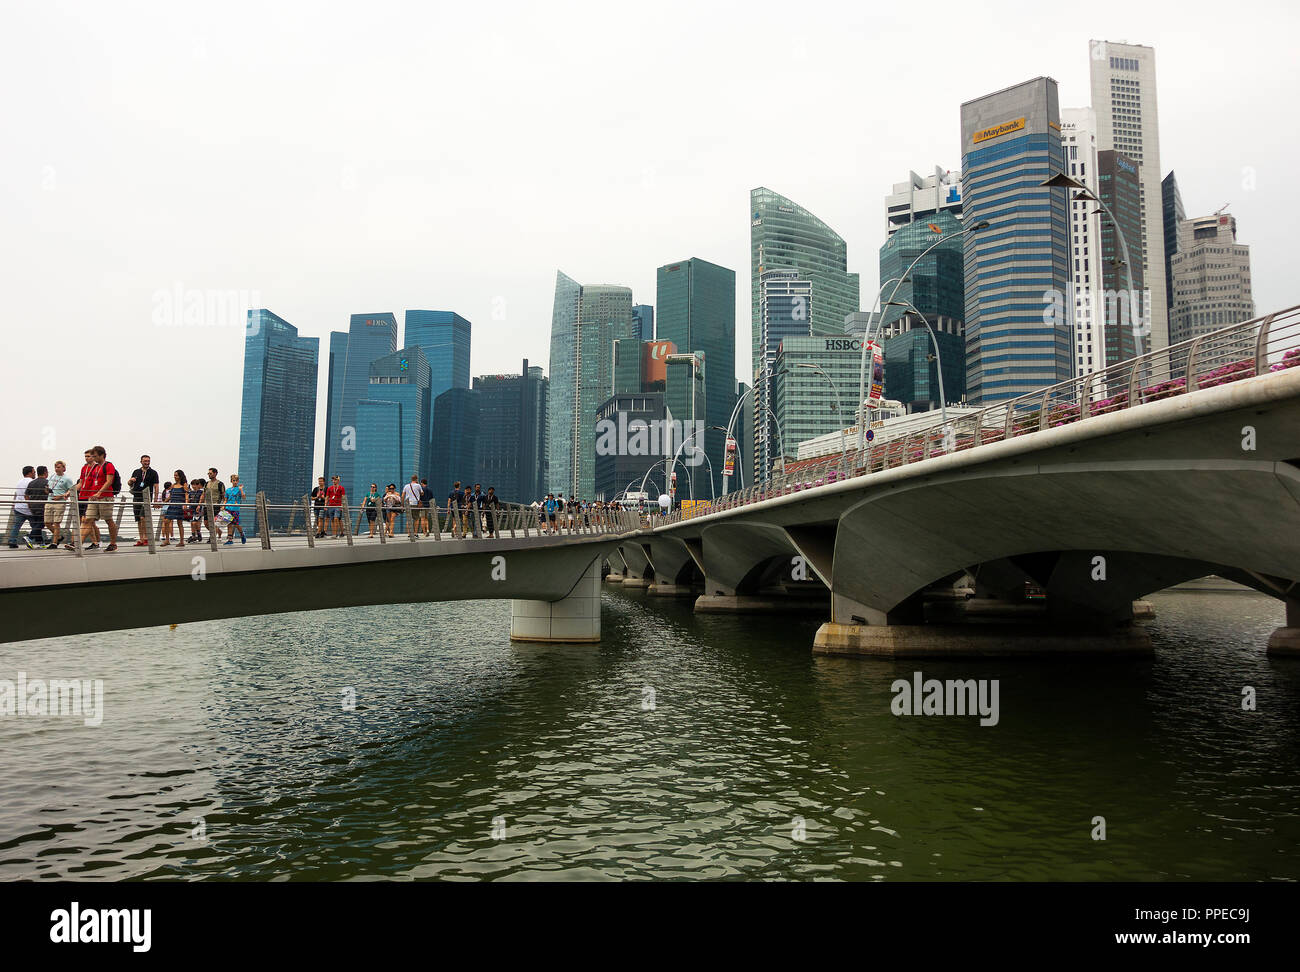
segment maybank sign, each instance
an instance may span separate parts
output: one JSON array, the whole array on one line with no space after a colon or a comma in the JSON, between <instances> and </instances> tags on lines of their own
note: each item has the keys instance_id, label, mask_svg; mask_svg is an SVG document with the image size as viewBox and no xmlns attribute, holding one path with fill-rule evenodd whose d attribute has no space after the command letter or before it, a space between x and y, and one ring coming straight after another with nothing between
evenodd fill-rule
<instances>
[{"instance_id":1,"label":"maybank sign","mask_svg":"<svg viewBox=\"0 0 1300 972\"><path fill-rule=\"evenodd\" d=\"M1017 131L1024 130L1026 123L1026 118L1022 117L1011 121L1002 123L996 126L977 131L973 134L973 140L976 144Z\"/></svg>"}]
</instances>

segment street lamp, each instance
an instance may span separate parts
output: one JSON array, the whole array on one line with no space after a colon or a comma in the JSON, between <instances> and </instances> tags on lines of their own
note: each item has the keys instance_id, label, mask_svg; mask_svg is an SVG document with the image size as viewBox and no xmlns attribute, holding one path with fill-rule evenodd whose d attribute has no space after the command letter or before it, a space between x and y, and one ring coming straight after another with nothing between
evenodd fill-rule
<instances>
[{"instance_id":1,"label":"street lamp","mask_svg":"<svg viewBox=\"0 0 1300 972\"><path fill-rule=\"evenodd\" d=\"M1041 187L1075 189L1074 200L1090 202L1098 205L1099 209L1093 214L1103 214L1114 228L1120 244L1126 287L1126 299L1128 323L1131 327L1134 319L1133 305L1135 296L1132 283L1131 266L1128 248L1122 229L1111 211L1102 200L1085 185L1062 172L1041 183Z\"/></svg>"},{"instance_id":2,"label":"street lamp","mask_svg":"<svg viewBox=\"0 0 1300 972\"><path fill-rule=\"evenodd\" d=\"M920 260L941 243L987 228L991 224L986 220L982 220L964 228L957 233L945 236L941 233L939 239L927 247L908 265L901 277L894 279L894 288L889 297L892 302L901 284L908 278L912 270ZM865 439L866 419L864 403L866 398L866 384L865 379L868 346L870 342L864 338L870 334L870 322L864 337L860 367L859 396L858 407L863 413L859 419L858 443L857 448L860 453L865 447ZM873 311L880 306L880 298L885 286L884 284L877 296ZM883 324L877 324L878 333Z\"/></svg>"},{"instance_id":3,"label":"street lamp","mask_svg":"<svg viewBox=\"0 0 1300 972\"><path fill-rule=\"evenodd\" d=\"M885 306L898 306L908 308L918 316L926 326L928 332L935 351L935 357L941 403L942 421L946 427L947 423L946 398L943 382L942 363L940 349L937 339L937 335L926 317L908 300L891 300Z\"/></svg>"}]
</instances>

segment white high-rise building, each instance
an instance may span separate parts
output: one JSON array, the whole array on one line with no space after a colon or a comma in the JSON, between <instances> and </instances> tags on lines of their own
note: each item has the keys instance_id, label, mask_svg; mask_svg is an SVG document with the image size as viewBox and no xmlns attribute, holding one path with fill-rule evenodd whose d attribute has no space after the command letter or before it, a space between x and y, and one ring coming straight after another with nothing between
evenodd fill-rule
<instances>
[{"instance_id":1,"label":"white high-rise building","mask_svg":"<svg viewBox=\"0 0 1300 972\"><path fill-rule=\"evenodd\" d=\"M1075 345L1074 360L1076 376L1086 375L1105 367L1104 303L1102 298L1101 247L1101 224L1096 204L1083 200L1074 200L1071 192L1069 212L1071 278L1073 289L1071 304ZM1095 112L1090 108L1061 109L1061 135L1068 175L1080 182L1094 195L1098 194L1098 166Z\"/></svg>"},{"instance_id":2,"label":"white high-rise building","mask_svg":"<svg viewBox=\"0 0 1300 972\"><path fill-rule=\"evenodd\" d=\"M1163 348L1169 344L1167 289L1164 268L1164 237L1154 48L1118 42L1091 40L1090 47L1091 105L1097 116L1097 151L1115 150L1140 164L1139 175L1142 233L1140 241L1127 240L1133 261L1140 260L1149 297L1143 301L1143 322L1150 322L1149 349Z\"/></svg>"},{"instance_id":3,"label":"white high-rise building","mask_svg":"<svg viewBox=\"0 0 1300 972\"><path fill-rule=\"evenodd\" d=\"M1178 226L1178 248L1171 260L1174 293L1171 329L1174 344L1253 318L1255 313L1251 282L1249 246L1237 242L1237 226L1235 217L1221 211L1210 216L1179 221Z\"/></svg>"},{"instance_id":4,"label":"white high-rise building","mask_svg":"<svg viewBox=\"0 0 1300 972\"><path fill-rule=\"evenodd\" d=\"M913 172L909 172L909 181L892 185L892 192L886 196L887 231L890 236L900 227L920 218L934 215L943 210L949 211L960 220L962 212L962 190L960 173L936 166L933 175L924 178Z\"/></svg>"}]
</instances>

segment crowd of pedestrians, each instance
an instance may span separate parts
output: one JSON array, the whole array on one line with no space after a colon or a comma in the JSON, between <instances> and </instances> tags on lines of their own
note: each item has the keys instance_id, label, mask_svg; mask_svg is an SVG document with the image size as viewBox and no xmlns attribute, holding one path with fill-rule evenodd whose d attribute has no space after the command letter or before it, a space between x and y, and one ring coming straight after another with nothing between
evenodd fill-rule
<instances>
[{"instance_id":1,"label":"crowd of pedestrians","mask_svg":"<svg viewBox=\"0 0 1300 972\"><path fill-rule=\"evenodd\" d=\"M207 479L187 479L184 471L177 469L164 485L148 454L140 456L139 466L123 481L122 472L109 460L103 445L86 450L78 479L72 480L64 460L55 461L53 474L44 466L25 466L15 488L12 520L7 539L8 549L18 549L20 540L29 549L76 549L73 538L61 535L69 503L76 501L82 550L100 550L103 537L99 525L102 520L108 532L108 543L102 547L104 553L116 552L119 540L116 504L124 488L130 492L137 537L133 546L148 546L148 521L156 521L160 547L204 541L203 529L208 530L208 540L225 538L225 545L232 545L237 532L241 543L247 542L240 520L240 505L249 501L237 474L231 474L229 487L220 479L217 468L208 468ZM28 528L27 536L21 536L24 525Z\"/></svg>"}]
</instances>

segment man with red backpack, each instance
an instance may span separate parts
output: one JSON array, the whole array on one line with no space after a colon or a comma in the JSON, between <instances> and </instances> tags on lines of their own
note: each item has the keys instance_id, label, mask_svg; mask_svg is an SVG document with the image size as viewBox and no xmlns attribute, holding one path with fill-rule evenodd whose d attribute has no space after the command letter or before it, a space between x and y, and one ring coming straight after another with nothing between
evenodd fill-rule
<instances>
[{"instance_id":1,"label":"man with red backpack","mask_svg":"<svg viewBox=\"0 0 1300 972\"><path fill-rule=\"evenodd\" d=\"M83 466L80 479L77 485L79 501L85 503L85 512L81 520L81 536L83 545L94 531L96 521L102 519L107 523L111 541L104 549L105 553L117 551L117 526L112 516L113 498L121 489L120 475L112 463L107 460L104 446L94 446L90 451L91 462ZM91 544L85 549L94 549L98 544ZM66 544L65 549L76 549L70 544Z\"/></svg>"}]
</instances>

